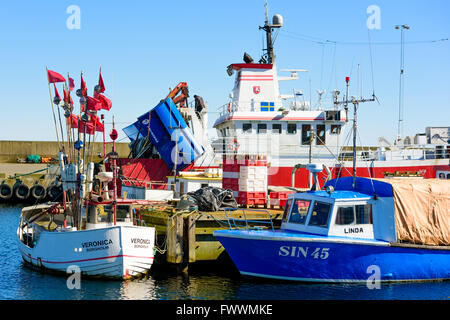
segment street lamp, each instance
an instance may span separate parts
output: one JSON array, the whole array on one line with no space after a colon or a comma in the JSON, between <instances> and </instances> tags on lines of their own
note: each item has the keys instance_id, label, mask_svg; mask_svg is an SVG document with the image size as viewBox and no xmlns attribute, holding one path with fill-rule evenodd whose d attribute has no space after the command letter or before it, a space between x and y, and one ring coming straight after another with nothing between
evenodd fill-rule
<instances>
[{"instance_id":1,"label":"street lamp","mask_svg":"<svg viewBox=\"0 0 450 320\"><path fill-rule=\"evenodd\" d=\"M404 107L403 106L404 84L404 30L408 30L411 28L407 25L396 25L395 28L397 30L401 29L401 44L400 65L400 69L399 92L399 106L398 127L398 131L397 140L401 140L400 139L403 135L403 111Z\"/></svg>"}]
</instances>

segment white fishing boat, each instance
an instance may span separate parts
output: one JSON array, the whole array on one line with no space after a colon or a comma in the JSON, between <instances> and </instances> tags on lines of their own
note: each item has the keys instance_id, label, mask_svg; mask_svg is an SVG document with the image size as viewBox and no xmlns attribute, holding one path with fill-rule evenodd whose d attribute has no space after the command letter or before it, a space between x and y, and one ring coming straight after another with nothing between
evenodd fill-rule
<instances>
[{"instance_id":1,"label":"white fishing boat","mask_svg":"<svg viewBox=\"0 0 450 320\"><path fill-rule=\"evenodd\" d=\"M25 262L44 270L50 270L63 273L68 272L68 268L78 267L81 275L104 278L129 279L146 274L152 265L154 257L154 244L155 232L154 228L134 226L131 201L117 201L117 211L118 215L116 223L113 222L113 202L93 203L88 204L88 217L86 227L80 230L70 225L63 209L59 203L45 204L24 208L21 215L19 227L17 231L19 250Z\"/></svg>"},{"instance_id":2,"label":"white fishing boat","mask_svg":"<svg viewBox=\"0 0 450 320\"><path fill-rule=\"evenodd\" d=\"M54 202L26 207L22 209L17 235L19 250L25 262L40 269L66 273L80 272L82 276L119 279L129 279L145 275L150 269L154 261L155 228L138 226L134 214L134 205L138 204L139 200L122 199L117 196L118 175L117 156L115 142L118 136L114 124L110 134L112 141L112 152L107 154L104 146L104 163L110 170L109 172L91 162L84 166L86 159L92 159L92 149L85 145L86 137L98 131L104 132L104 122L99 125L99 118L95 115L103 104L92 104L96 99L87 96L87 89L81 76L81 88L76 93L80 97L81 117L75 116L69 90L64 92L64 114L67 120L67 154L63 146L59 154L59 163L62 186L64 193L62 203ZM49 83L62 82L64 78L52 71L49 75ZM94 97L99 97L104 90L104 85L100 73L99 84L95 89ZM52 101L58 108L60 101L55 85L55 97ZM74 129L78 130L78 140L74 142L75 134ZM109 100L104 109L109 110L111 104ZM73 125L75 117L79 120ZM105 147L105 134L103 140Z\"/></svg>"}]
</instances>

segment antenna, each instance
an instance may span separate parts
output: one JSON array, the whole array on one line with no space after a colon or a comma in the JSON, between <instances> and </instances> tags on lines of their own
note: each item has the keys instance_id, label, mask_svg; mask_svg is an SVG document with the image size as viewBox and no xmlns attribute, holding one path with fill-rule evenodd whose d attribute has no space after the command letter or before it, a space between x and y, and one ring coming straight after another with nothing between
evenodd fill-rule
<instances>
[{"instance_id":1,"label":"antenna","mask_svg":"<svg viewBox=\"0 0 450 320\"><path fill-rule=\"evenodd\" d=\"M338 101L338 92L335 96L334 103L336 107L342 103L347 113L348 108L348 104L351 103L354 105L353 130L353 182L352 187L355 188L356 186L356 148L357 126L357 110L359 103L372 102L377 101L374 93L372 94L372 98L368 99L356 99L355 97L351 97L351 100L348 99L349 86L350 76L345 78L347 88L346 95L345 99L342 101Z\"/></svg>"},{"instance_id":2,"label":"antenna","mask_svg":"<svg viewBox=\"0 0 450 320\"><path fill-rule=\"evenodd\" d=\"M318 97L318 101L317 103L318 105L317 110L322 110L322 98L323 94L327 93L326 92L325 88L324 90L317 90Z\"/></svg>"},{"instance_id":3,"label":"antenna","mask_svg":"<svg viewBox=\"0 0 450 320\"><path fill-rule=\"evenodd\" d=\"M266 0L265 3L264 8L265 6L265 24L268 24L269 20L268 19L268 1Z\"/></svg>"},{"instance_id":4,"label":"antenna","mask_svg":"<svg viewBox=\"0 0 450 320\"><path fill-rule=\"evenodd\" d=\"M260 61L267 61L268 64L273 64L275 60L275 58L272 37L272 33L273 29L277 28L281 28L283 23L283 19L282 16L277 14L273 16L272 23L273 24L269 24L268 13L268 7L267 0L266 0L265 5L265 24L263 27L259 27L260 30L264 30L266 33L266 38L267 48L262 50L267 52L262 56Z\"/></svg>"}]
</instances>

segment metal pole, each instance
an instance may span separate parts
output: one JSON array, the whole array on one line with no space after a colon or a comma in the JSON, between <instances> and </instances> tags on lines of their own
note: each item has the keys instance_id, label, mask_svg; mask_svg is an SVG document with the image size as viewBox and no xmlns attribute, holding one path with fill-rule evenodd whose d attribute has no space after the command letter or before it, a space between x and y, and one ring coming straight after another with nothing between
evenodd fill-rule
<instances>
[{"instance_id":1,"label":"metal pole","mask_svg":"<svg viewBox=\"0 0 450 320\"><path fill-rule=\"evenodd\" d=\"M357 109L358 103L356 102L354 102L354 110L353 129L353 182L352 186L354 190L356 186L356 158L357 154L356 149L356 145L357 125Z\"/></svg>"}]
</instances>

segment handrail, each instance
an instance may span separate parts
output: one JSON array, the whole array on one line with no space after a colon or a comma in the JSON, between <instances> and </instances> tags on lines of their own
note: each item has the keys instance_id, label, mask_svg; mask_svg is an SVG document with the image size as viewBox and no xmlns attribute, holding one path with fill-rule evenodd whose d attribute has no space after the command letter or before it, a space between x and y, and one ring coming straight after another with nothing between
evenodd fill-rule
<instances>
[{"instance_id":1,"label":"handrail","mask_svg":"<svg viewBox=\"0 0 450 320\"><path fill-rule=\"evenodd\" d=\"M268 210L260 209L250 209L251 210L249 211L263 212L267 213L270 221L251 220L247 219L247 216L246 211L249 210L249 209L242 208L238 209L228 208L224 208L225 217L226 217L230 230L235 229L240 229L239 225L235 222L241 222L245 223L245 228L248 232L252 229L258 229L258 227L256 226L251 227L250 223L265 224L270 224L272 231L275 231L274 227L272 217L269 211ZM244 216L244 219L238 219L233 216L233 211L237 211L241 209ZM229 212L230 216L227 216Z\"/></svg>"}]
</instances>

